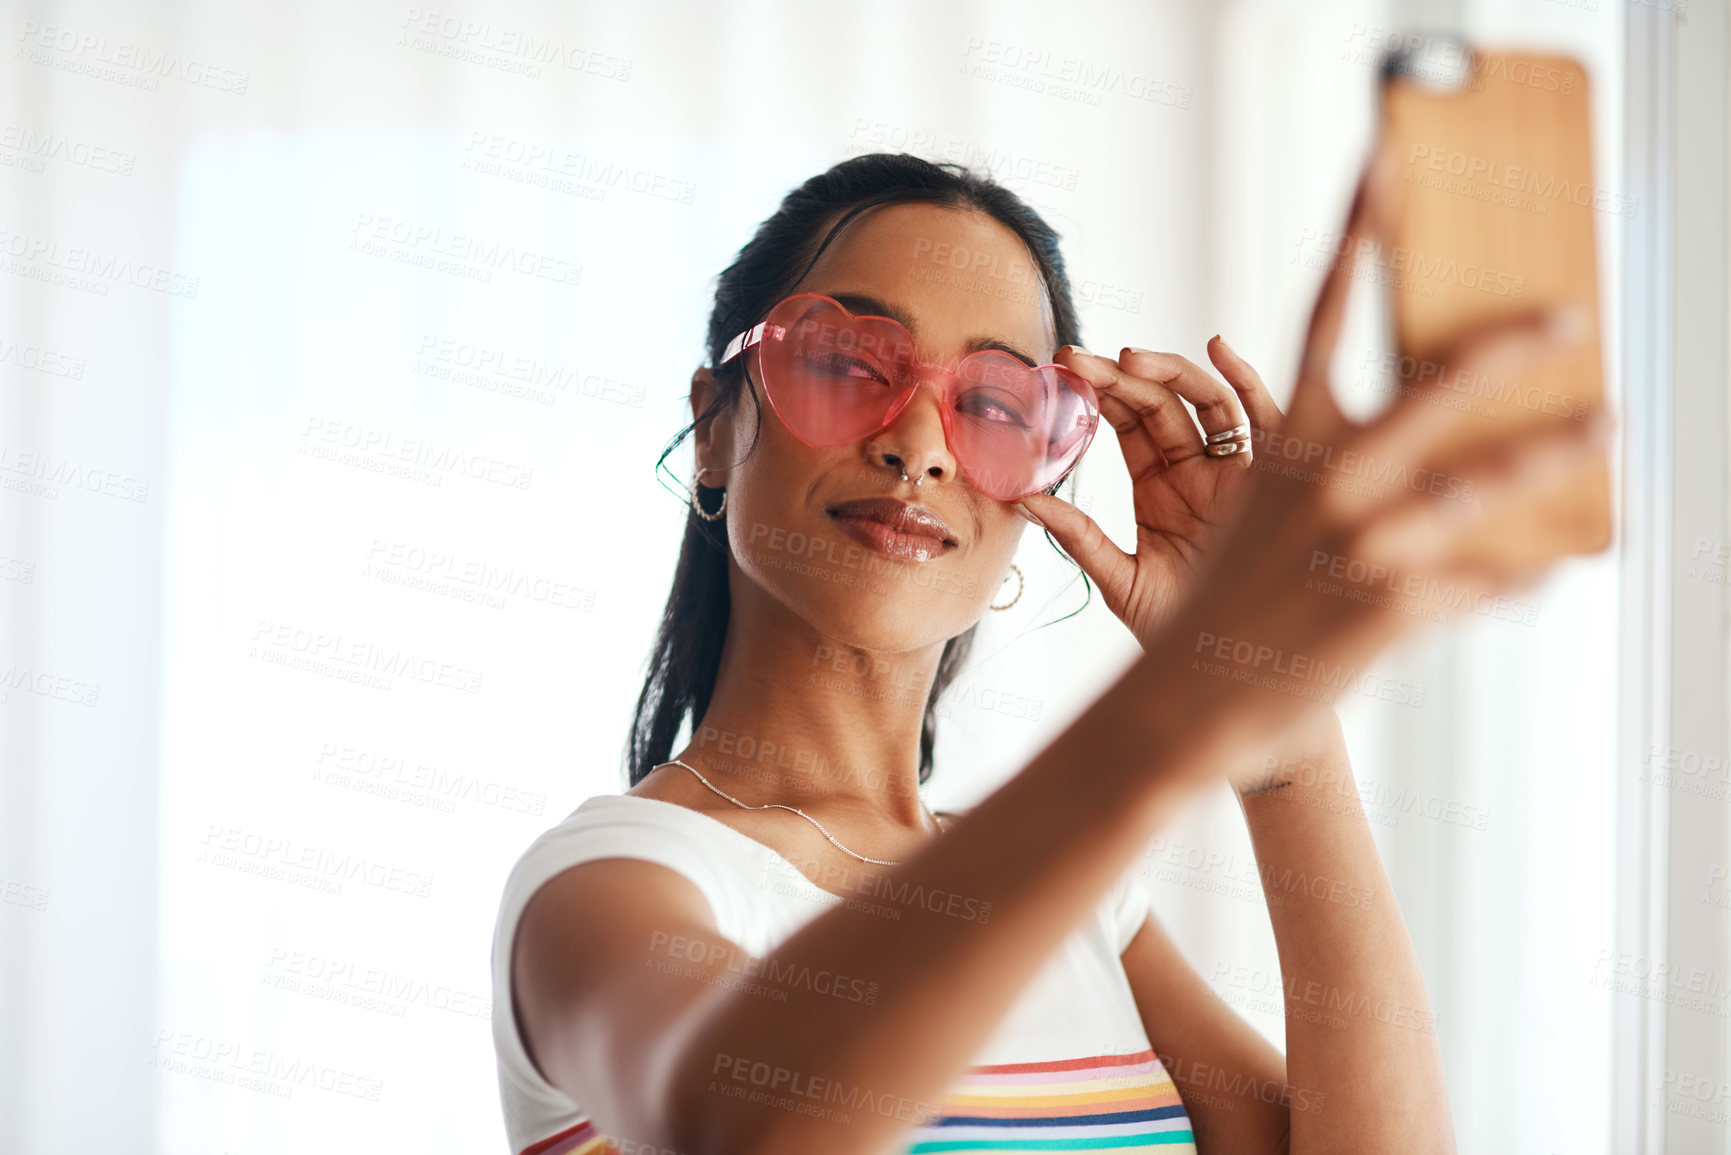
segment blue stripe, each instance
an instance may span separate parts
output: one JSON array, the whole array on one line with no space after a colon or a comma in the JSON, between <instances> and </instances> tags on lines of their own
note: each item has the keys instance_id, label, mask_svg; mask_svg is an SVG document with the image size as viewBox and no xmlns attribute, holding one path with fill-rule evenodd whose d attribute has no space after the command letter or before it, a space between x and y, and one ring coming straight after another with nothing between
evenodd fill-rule
<instances>
[{"instance_id":1,"label":"blue stripe","mask_svg":"<svg viewBox=\"0 0 1731 1155\"><path fill-rule=\"evenodd\" d=\"M1028 1151L1033 1150L1074 1150L1105 1149L1194 1143L1193 1132L1185 1130L1135 1136L1114 1136L1072 1139L1050 1139L1014 1138L999 1140L943 1140L918 1142L908 1148L909 1155L921 1155L925 1153L972 1150Z\"/></svg>"}]
</instances>

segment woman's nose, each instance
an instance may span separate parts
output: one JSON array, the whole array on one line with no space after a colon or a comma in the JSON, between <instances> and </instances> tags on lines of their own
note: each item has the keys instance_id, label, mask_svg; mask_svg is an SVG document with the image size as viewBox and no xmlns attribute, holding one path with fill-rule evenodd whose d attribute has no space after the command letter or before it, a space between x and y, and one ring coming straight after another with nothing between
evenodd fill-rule
<instances>
[{"instance_id":1,"label":"woman's nose","mask_svg":"<svg viewBox=\"0 0 1731 1155\"><path fill-rule=\"evenodd\" d=\"M949 481L956 478L957 465L946 439L942 415L943 397L938 387L930 381L921 381L896 416L881 430L868 439L866 448L869 460L901 468L912 483L928 479Z\"/></svg>"}]
</instances>

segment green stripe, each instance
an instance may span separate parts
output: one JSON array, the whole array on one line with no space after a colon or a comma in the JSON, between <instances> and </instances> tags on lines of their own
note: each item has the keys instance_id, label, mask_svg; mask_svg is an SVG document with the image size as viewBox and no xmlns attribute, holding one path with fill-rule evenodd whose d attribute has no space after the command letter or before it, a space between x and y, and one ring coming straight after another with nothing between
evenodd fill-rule
<instances>
[{"instance_id":1,"label":"green stripe","mask_svg":"<svg viewBox=\"0 0 1731 1155\"><path fill-rule=\"evenodd\" d=\"M1033 1138L946 1140L920 1142L908 1148L908 1155L920 1155L924 1153L973 1150L1027 1151L1100 1149L1194 1143L1192 1130L1185 1130L1135 1135L1089 1137L1062 1139L1039 1139Z\"/></svg>"}]
</instances>

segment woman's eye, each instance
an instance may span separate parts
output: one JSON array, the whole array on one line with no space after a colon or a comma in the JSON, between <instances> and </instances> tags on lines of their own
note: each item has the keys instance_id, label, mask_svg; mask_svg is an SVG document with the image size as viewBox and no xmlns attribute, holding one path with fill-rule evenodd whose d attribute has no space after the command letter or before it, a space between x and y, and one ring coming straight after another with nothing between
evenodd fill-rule
<instances>
[{"instance_id":1,"label":"woman's eye","mask_svg":"<svg viewBox=\"0 0 1731 1155\"><path fill-rule=\"evenodd\" d=\"M1019 406L1010 400L992 395L977 392L964 397L958 407L961 412L995 422L999 422L1025 429L1029 427L1029 423Z\"/></svg>"},{"instance_id":2,"label":"woman's eye","mask_svg":"<svg viewBox=\"0 0 1731 1155\"><path fill-rule=\"evenodd\" d=\"M880 383L887 384L887 378L877 369L867 362L840 353L809 358L807 363L814 369L835 376L875 380Z\"/></svg>"}]
</instances>

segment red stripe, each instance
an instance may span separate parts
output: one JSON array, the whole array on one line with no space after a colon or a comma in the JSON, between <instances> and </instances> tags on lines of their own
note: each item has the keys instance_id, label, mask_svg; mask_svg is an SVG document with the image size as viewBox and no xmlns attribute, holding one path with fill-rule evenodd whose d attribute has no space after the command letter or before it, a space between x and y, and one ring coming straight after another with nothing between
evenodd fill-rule
<instances>
[{"instance_id":1,"label":"red stripe","mask_svg":"<svg viewBox=\"0 0 1731 1155\"><path fill-rule=\"evenodd\" d=\"M596 1136L597 1132L592 1122L585 1121L554 1135L530 1145L522 1150L518 1155L544 1155L555 1147L564 1144L575 1144L578 1140L586 1141Z\"/></svg>"},{"instance_id":2,"label":"red stripe","mask_svg":"<svg viewBox=\"0 0 1731 1155\"><path fill-rule=\"evenodd\" d=\"M973 1066L968 1069L971 1073L988 1074L1051 1072L1113 1066L1148 1066L1155 1060L1155 1053L1150 1049L1138 1053L1012 1064L986 1065Z\"/></svg>"}]
</instances>

